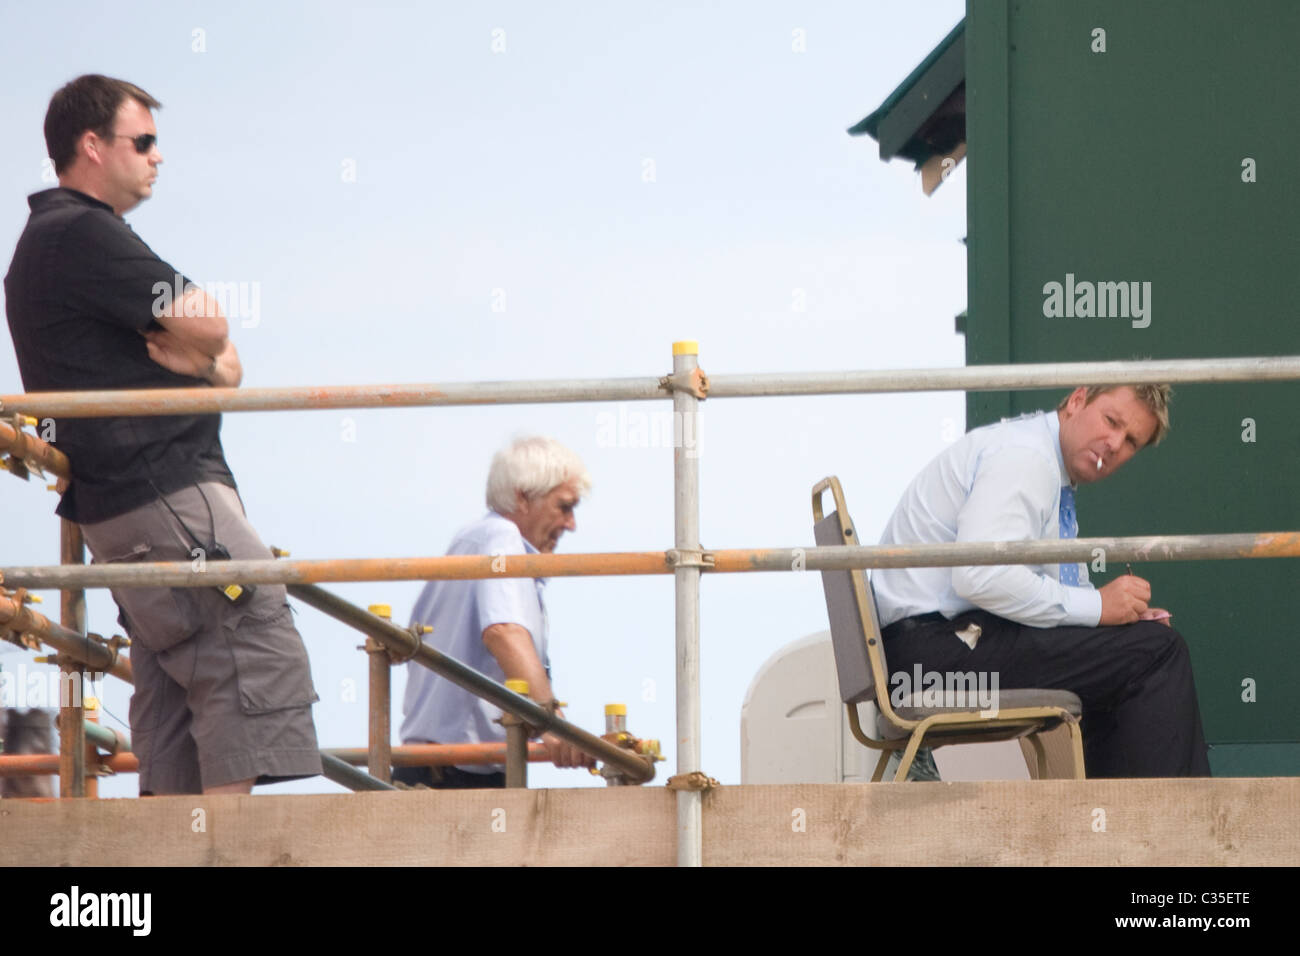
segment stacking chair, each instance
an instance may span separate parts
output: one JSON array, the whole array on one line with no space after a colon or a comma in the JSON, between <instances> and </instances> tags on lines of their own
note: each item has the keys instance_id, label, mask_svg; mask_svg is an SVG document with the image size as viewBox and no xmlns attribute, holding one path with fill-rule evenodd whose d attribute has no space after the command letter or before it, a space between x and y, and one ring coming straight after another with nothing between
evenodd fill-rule
<instances>
[{"instance_id":1,"label":"stacking chair","mask_svg":"<svg viewBox=\"0 0 1300 956\"><path fill-rule=\"evenodd\" d=\"M1048 774L1046 751L1038 735L1064 724L1068 727L1074 780L1085 778L1082 739L1079 723L1082 703L1074 693L1059 690L1015 689L998 691L996 710L982 710L975 695L947 689L939 706L923 706L937 702L925 699L917 687L904 706L895 708L890 701L889 675L874 596L862 569L822 571L841 697L845 704L853 736L866 747L881 751L872 779L879 782L892 751L903 751L895 782L905 781L918 749L959 743L992 742L1027 737L1037 757L1039 778ZM832 476L817 483L812 490L815 538L818 546L860 545L848 513L839 479ZM857 705L874 700L878 710L877 738L869 737L861 727ZM823 517L822 498L828 488L833 495L835 511Z\"/></svg>"}]
</instances>

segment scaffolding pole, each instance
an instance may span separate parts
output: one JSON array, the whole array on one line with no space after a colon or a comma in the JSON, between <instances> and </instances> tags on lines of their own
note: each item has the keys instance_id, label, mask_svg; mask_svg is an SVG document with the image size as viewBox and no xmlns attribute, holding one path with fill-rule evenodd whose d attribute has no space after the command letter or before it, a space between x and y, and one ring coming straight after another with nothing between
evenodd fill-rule
<instances>
[{"instance_id":1,"label":"scaffolding pole","mask_svg":"<svg viewBox=\"0 0 1300 956\"><path fill-rule=\"evenodd\" d=\"M0 594L0 631L9 631L33 636L63 654L73 657L82 662L93 671L111 674L129 683L134 683L129 658L118 654L112 647L91 640L84 634L53 623L43 615L18 602L16 598Z\"/></svg>"},{"instance_id":2,"label":"scaffolding pole","mask_svg":"<svg viewBox=\"0 0 1300 956\"><path fill-rule=\"evenodd\" d=\"M0 777L19 777L45 775L59 775L62 758L60 754L0 754ZM138 773L138 756L128 751L97 757L97 767L115 773Z\"/></svg>"},{"instance_id":3,"label":"scaffolding pole","mask_svg":"<svg viewBox=\"0 0 1300 956\"><path fill-rule=\"evenodd\" d=\"M0 452L7 453L27 467L35 466L58 477L70 478L70 466L66 456L40 438L4 421L0 421Z\"/></svg>"},{"instance_id":4,"label":"scaffolding pole","mask_svg":"<svg viewBox=\"0 0 1300 956\"><path fill-rule=\"evenodd\" d=\"M405 745L393 748L393 766L501 765L506 760L506 746L502 744L429 744L425 745ZM105 752L98 757L99 765L117 773L138 773L138 758L130 749L130 741L120 732L87 723L87 735L98 748ZM58 774L60 758L57 754L0 754L0 777ZM321 755L354 766L366 765L369 757L368 748L363 747L325 748ZM528 758L530 762L547 762L549 758L544 744L529 743ZM365 789L380 789L368 785Z\"/></svg>"},{"instance_id":5,"label":"scaffolding pole","mask_svg":"<svg viewBox=\"0 0 1300 956\"><path fill-rule=\"evenodd\" d=\"M198 572L187 562L68 566L35 566L0 568L0 585L33 589L132 587L202 587L232 584L300 584L450 579L647 575L675 573L682 563L699 560L707 573L785 572L885 568L935 567L1090 562L1102 557L1109 563L1300 557L1300 530L1252 533L1026 540L886 546L852 546L697 550L676 548L667 552L561 554L322 560L277 559L209 562Z\"/></svg>"},{"instance_id":6,"label":"scaffolding pole","mask_svg":"<svg viewBox=\"0 0 1300 956\"><path fill-rule=\"evenodd\" d=\"M699 638L700 574L703 563L699 539L698 404L696 385L699 365L697 341L682 341L673 344L674 421L681 434L674 439L674 500L676 561L674 566L675 588L677 776L688 779L702 770ZM702 866L702 792L696 788L677 790L677 865L696 867Z\"/></svg>"},{"instance_id":7,"label":"scaffolding pole","mask_svg":"<svg viewBox=\"0 0 1300 956\"><path fill-rule=\"evenodd\" d=\"M368 662L369 685L368 700L368 744L369 754L367 765L369 775L386 783L392 783L391 745L391 661L385 645L367 634L364 644L359 649L366 651ZM391 622L392 616L391 606L384 604L373 604L368 607L368 612Z\"/></svg>"},{"instance_id":8,"label":"scaffolding pole","mask_svg":"<svg viewBox=\"0 0 1300 956\"><path fill-rule=\"evenodd\" d=\"M618 769L636 783L648 782L655 775L653 760L623 749L580 728L462 663L440 652L409 631L348 602L329 592L311 585L291 585L288 589L290 594L326 614L380 641L401 660L413 660L503 710L518 716L538 731L548 731Z\"/></svg>"},{"instance_id":9,"label":"scaffolding pole","mask_svg":"<svg viewBox=\"0 0 1300 956\"><path fill-rule=\"evenodd\" d=\"M504 764L506 760L506 745L502 743L480 743L476 744L410 744L395 746L391 749L392 767L494 765ZM324 748L322 752L354 765L365 765L369 759L369 748L347 747L343 748ZM547 762L549 757L545 746L538 742L530 742L527 751L529 762Z\"/></svg>"},{"instance_id":10,"label":"scaffolding pole","mask_svg":"<svg viewBox=\"0 0 1300 956\"><path fill-rule=\"evenodd\" d=\"M367 654L369 677L368 712L368 736L369 748L368 771L371 776L391 784L391 666L387 651L384 646L373 638L367 637L363 647Z\"/></svg>"},{"instance_id":11,"label":"scaffolding pole","mask_svg":"<svg viewBox=\"0 0 1300 956\"><path fill-rule=\"evenodd\" d=\"M0 410L42 418L212 414L221 412L522 404L668 399L673 392L664 378L641 378L571 379L504 382L285 387L281 388L209 388L43 392L0 395ZM710 378L709 397L724 398L941 391L988 391L1154 383L1290 381L1300 379L1300 356L970 366L953 368L727 375Z\"/></svg>"},{"instance_id":12,"label":"scaffolding pole","mask_svg":"<svg viewBox=\"0 0 1300 956\"><path fill-rule=\"evenodd\" d=\"M84 701L84 663L72 654L60 653L57 657L61 675L58 726L60 741L60 763L59 776L61 797L97 797L97 782L87 782L87 750ZM74 587L61 590L60 615L61 626L76 633L85 633L85 601L84 590ZM60 518L60 559L64 566L81 567L84 561L84 543L79 525Z\"/></svg>"},{"instance_id":13,"label":"scaffolding pole","mask_svg":"<svg viewBox=\"0 0 1300 956\"><path fill-rule=\"evenodd\" d=\"M720 398L946 391L966 392L1068 388L1091 385L1124 385L1286 381L1300 379L1300 356L1194 359L1003 365L980 365L950 368L832 372L748 374L710 376L709 398Z\"/></svg>"},{"instance_id":14,"label":"scaffolding pole","mask_svg":"<svg viewBox=\"0 0 1300 956\"><path fill-rule=\"evenodd\" d=\"M322 776L353 791L394 791L399 788L388 782L377 778L325 752L321 752Z\"/></svg>"},{"instance_id":15,"label":"scaffolding pole","mask_svg":"<svg viewBox=\"0 0 1300 956\"><path fill-rule=\"evenodd\" d=\"M629 378L621 379L557 380L506 382L287 387L277 388L194 388L52 392L0 395L0 411L17 410L31 416L88 418L129 416L210 414L224 412L448 406L567 403L600 400L627 401L661 399L669 397L657 378Z\"/></svg>"}]
</instances>

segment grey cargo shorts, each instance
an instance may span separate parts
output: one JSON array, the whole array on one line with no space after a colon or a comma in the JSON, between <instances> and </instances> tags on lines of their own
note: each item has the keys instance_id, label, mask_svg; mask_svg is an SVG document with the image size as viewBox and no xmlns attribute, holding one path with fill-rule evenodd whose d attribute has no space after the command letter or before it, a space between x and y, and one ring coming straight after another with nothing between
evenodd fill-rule
<instances>
[{"instance_id":1,"label":"grey cargo shorts","mask_svg":"<svg viewBox=\"0 0 1300 956\"><path fill-rule=\"evenodd\" d=\"M130 637L135 689L129 709L133 748L140 760L140 794L200 793L202 789L254 778L261 784L319 774L321 767L311 705L317 701L304 644L294 625L283 585L257 585L252 599L238 608L215 588L112 588L121 622ZM196 566L214 541L226 547L234 560L272 557L246 518L237 491L223 484L207 482L167 494L165 500L199 541L197 545L161 499L122 515L81 527L95 563L183 561Z\"/></svg>"}]
</instances>

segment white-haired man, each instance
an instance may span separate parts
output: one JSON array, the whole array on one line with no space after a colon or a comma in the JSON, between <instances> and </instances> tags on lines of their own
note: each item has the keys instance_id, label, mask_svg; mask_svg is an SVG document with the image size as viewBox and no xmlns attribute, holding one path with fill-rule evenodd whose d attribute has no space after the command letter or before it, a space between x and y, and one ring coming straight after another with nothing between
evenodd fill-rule
<instances>
[{"instance_id":1,"label":"white-haired man","mask_svg":"<svg viewBox=\"0 0 1300 956\"><path fill-rule=\"evenodd\" d=\"M546 707L555 702L549 674L547 618L543 598L545 579L496 578L464 581L438 580L428 582L413 611L412 624L432 626L427 643L496 680L526 679L531 699ZM494 456L487 481L488 514L456 533L447 553L451 555L497 555L553 552L564 532L577 530L574 509L592 484L580 457L553 439L533 437L517 440ZM421 665L409 664L401 738L406 743L476 743L505 741L499 709ZM395 768L393 777L397 782L447 788L504 787L503 767L489 766ZM556 767L594 766L593 758L550 733L541 737Z\"/></svg>"}]
</instances>

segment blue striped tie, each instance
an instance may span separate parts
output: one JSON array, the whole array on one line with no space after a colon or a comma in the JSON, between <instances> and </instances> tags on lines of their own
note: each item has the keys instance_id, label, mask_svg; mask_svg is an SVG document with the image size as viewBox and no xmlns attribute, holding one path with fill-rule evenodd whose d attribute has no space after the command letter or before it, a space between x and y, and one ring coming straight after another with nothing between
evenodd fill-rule
<instances>
[{"instance_id":1,"label":"blue striped tie","mask_svg":"<svg viewBox=\"0 0 1300 956\"><path fill-rule=\"evenodd\" d=\"M1060 492L1059 533L1060 539L1072 539L1077 537L1078 529L1077 517L1075 509L1075 493L1073 487L1063 485ZM1079 571L1077 563L1061 563L1059 567L1059 579L1061 584L1068 586L1079 586Z\"/></svg>"}]
</instances>

